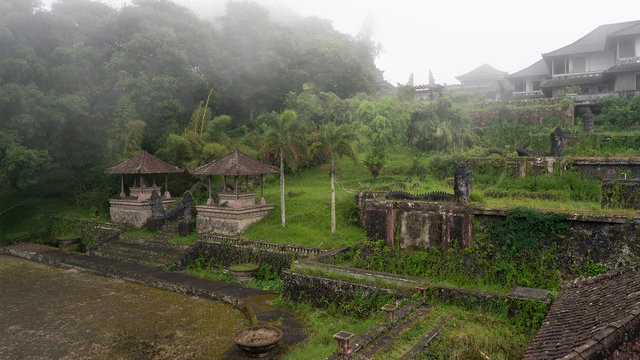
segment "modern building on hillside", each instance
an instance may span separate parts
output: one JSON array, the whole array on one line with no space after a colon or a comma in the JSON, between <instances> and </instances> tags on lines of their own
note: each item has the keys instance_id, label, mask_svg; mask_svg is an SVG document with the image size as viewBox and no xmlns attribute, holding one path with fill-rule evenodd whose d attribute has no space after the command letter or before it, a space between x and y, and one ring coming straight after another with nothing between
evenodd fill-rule
<instances>
[{"instance_id":1,"label":"modern building on hillside","mask_svg":"<svg viewBox=\"0 0 640 360\"><path fill-rule=\"evenodd\" d=\"M508 77L514 87L514 96L526 97L539 95L538 91L542 91L546 97L558 96L567 87L580 87L581 93L594 95L609 94L613 93L634 94L640 90L640 20L606 25L602 25L574 42L557 50L542 54L542 59L529 67L513 74Z\"/></svg>"},{"instance_id":2,"label":"modern building on hillside","mask_svg":"<svg viewBox=\"0 0 640 360\"><path fill-rule=\"evenodd\" d=\"M507 72L501 71L487 64L484 64L467 73L455 77L460 83L458 90L470 93L484 95L490 99L499 100L507 97L511 92L512 85L506 80Z\"/></svg>"},{"instance_id":3,"label":"modern building on hillside","mask_svg":"<svg viewBox=\"0 0 640 360\"><path fill-rule=\"evenodd\" d=\"M542 90L542 83L549 78L547 67L544 60L540 58L540 60L524 69L509 75L508 78L513 87L513 96L515 99L528 98L537 98L546 97Z\"/></svg>"}]
</instances>

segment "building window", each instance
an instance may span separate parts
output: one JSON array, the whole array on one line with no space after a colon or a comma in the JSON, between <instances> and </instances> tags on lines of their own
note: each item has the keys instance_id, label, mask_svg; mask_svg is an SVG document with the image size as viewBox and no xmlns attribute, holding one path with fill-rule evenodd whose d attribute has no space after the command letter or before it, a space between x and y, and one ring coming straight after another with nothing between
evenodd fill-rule
<instances>
[{"instance_id":1,"label":"building window","mask_svg":"<svg viewBox=\"0 0 640 360\"><path fill-rule=\"evenodd\" d=\"M627 37L625 38L620 38L619 41L618 46L619 44L618 54L619 58L625 58L634 57L636 56L635 43L635 38L631 37Z\"/></svg>"},{"instance_id":2,"label":"building window","mask_svg":"<svg viewBox=\"0 0 640 360\"><path fill-rule=\"evenodd\" d=\"M636 91L640 91L640 74L639 74L637 75L636 76Z\"/></svg>"},{"instance_id":3,"label":"building window","mask_svg":"<svg viewBox=\"0 0 640 360\"><path fill-rule=\"evenodd\" d=\"M525 85L525 81L522 79L514 79L514 84L513 82L514 88L514 92L522 92L526 91Z\"/></svg>"},{"instance_id":4,"label":"building window","mask_svg":"<svg viewBox=\"0 0 640 360\"><path fill-rule=\"evenodd\" d=\"M541 85L540 87L541 81L539 80L534 80L532 83L532 91L540 91L541 89Z\"/></svg>"},{"instance_id":5,"label":"building window","mask_svg":"<svg viewBox=\"0 0 640 360\"><path fill-rule=\"evenodd\" d=\"M577 57L571 58L570 66L571 64L570 72L573 73L579 73L586 72L586 57L584 56L579 56L581 57Z\"/></svg>"},{"instance_id":6,"label":"building window","mask_svg":"<svg viewBox=\"0 0 640 360\"><path fill-rule=\"evenodd\" d=\"M564 58L554 58L552 64L553 75L559 74L563 74L567 73L566 64L566 62Z\"/></svg>"}]
</instances>

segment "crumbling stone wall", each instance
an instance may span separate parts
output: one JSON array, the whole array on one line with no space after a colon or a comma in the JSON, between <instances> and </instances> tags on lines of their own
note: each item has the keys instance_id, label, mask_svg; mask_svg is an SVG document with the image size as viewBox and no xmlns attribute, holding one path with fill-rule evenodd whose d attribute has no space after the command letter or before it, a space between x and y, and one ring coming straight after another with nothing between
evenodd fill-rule
<instances>
[{"instance_id":1,"label":"crumbling stone wall","mask_svg":"<svg viewBox=\"0 0 640 360\"><path fill-rule=\"evenodd\" d=\"M358 297L369 297L379 292L391 294L395 294L392 290L348 281L326 278L289 271L283 272L283 282L282 297L296 302L307 303L316 307L326 307L331 304L336 305L356 299ZM402 293L398 293L397 296L402 297ZM408 292L405 296L409 296Z\"/></svg>"},{"instance_id":2,"label":"crumbling stone wall","mask_svg":"<svg viewBox=\"0 0 640 360\"><path fill-rule=\"evenodd\" d=\"M365 219L364 223L368 238L373 239L381 239L389 246L394 246L397 240L399 246L404 249L409 248L427 248L433 246L440 246L443 252L455 244L465 248L471 243L472 213L470 207L451 204L435 203L416 201L369 200L365 201Z\"/></svg>"},{"instance_id":3,"label":"crumbling stone wall","mask_svg":"<svg viewBox=\"0 0 640 360\"><path fill-rule=\"evenodd\" d=\"M608 269L614 269L635 261L640 254L640 218L631 218L623 216L599 215L574 215L567 219L569 227L566 233L556 239L556 243L558 256L556 261L559 271L569 277L574 277L582 272L587 264L599 263ZM487 220L505 216L504 211L490 210L474 210L474 232L484 233ZM491 241L499 241L498 238Z\"/></svg>"},{"instance_id":4,"label":"crumbling stone wall","mask_svg":"<svg viewBox=\"0 0 640 360\"><path fill-rule=\"evenodd\" d=\"M487 219L506 216L505 212L497 210L474 209L464 206L413 201L367 200L365 210L365 228L369 239L383 239L388 246L398 245L401 249L440 247L443 252L453 246L465 247L471 245L473 232L481 233L485 232L485 223ZM590 263L600 263L608 268L616 268L632 261L640 255L640 218L596 214L592 215L576 215L567 219L569 230L560 238L556 239L558 248L558 265L561 271L566 274L575 273ZM640 186L635 188L640 194Z\"/></svg>"},{"instance_id":5,"label":"crumbling stone wall","mask_svg":"<svg viewBox=\"0 0 640 360\"><path fill-rule=\"evenodd\" d=\"M350 281L327 278L288 270L283 272L283 286L282 297L296 302L309 304L315 307L325 308L331 305L337 305L343 302L348 302L358 298L370 297L377 293L391 294L397 299L407 298L417 293L419 289L405 288L391 289L377 286L362 284ZM550 302L548 298L540 300L528 299L522 299L512 295L507 295L464 289L442 286L428 286L424 295L431 300L447 304L452 304L471 309L483 309L489 311L494 311L502 309L508 309L508 315L516 315L531 302L542 302L549 306Z\"/></svg>"},{"instance_id":6,"label":"crumbling stone wall","mask_svg":"<svg viewBox=\"0 0 640 360\"><path fill-rule=\"evenodd\" d=\"M602 181L602 195L601 204L603 208L613 208L636 209L640 209L640 179L611 179Z\"/></svg>"},{"instance_id":7,"label":"crumbling stone wall","mask_svg":"<svg viewBox=\"0 0 640 360\"><path fill-rule=\"evenodd\" d=\"M225 267L234 264L250 262L269 264L275 269L282 270L290 268L293 261L302 258L294 253L267 250L229 244L213 243L198 241L184 253L182 257L175 262L178 269L182 269L190 264L195 263L197 259L201 258L215 266Z\"/></svg>"},{"instance_id":8,"label":"crumbling stone wall","mask_svg":"<svg viewBox=\"0 0 640 360\"><path fill-rule=\"evenodd\" d=\"M615 179L640 179L640 158L581 158L572 161L572 168L581 173L586 178Z\"/></svg>"},{"instance_id":9,"label":"crumbling stone wall","mask_svg":"<svg viewBox=\"0 0 640 360\"><path fill-rule=\"evenodd\" d=\"M469 113L470 121L477 126L490 126L497 118L502 117L507 121L511 122L513 121L528 125L544 125L548 118L556 116L569 125L573 125L575 121L574 116L574 108L573 104L568 104L564 107L557 102L548 102L547 106L519 108L506 108L473 112Z\"/></svg>"}]
</instances>

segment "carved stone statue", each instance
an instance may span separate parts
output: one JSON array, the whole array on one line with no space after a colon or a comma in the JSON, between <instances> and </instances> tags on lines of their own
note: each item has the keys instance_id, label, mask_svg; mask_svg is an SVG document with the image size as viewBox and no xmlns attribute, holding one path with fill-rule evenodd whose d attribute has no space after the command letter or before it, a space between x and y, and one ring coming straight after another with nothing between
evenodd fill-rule
<instances>
[{"instance_id":1,"label":"carved stone statue","mask_svg":"<svg viewBox=\"0 0 640 360\"><path fill-rule=\"evenodd\" d=\"M457 166L454 175L454 195L457 202L464 204L469 202L470 194L471 191L472 175L467 163L465 162L460 162Z\"/></svg>"},{"instance_id":2,"label":"carved stone statue","mask_svg":"<svg viewBox=\"0 0 640 360\"><path fill-rule=\"evenodd\" d=\"M552 132L550 136L551 138L551 156L564 156L564 150L566 145L567 139L565 132L559 127L557 127L554 132Z\"/></svg>"},{"instance_id":3,"label":"carved stone statue","mask_svg":"<svg viewBox=\"0 0 640 360\"><path fill-rule=\"evenodd\" d=\"M154 190L151 195L150 199L152 206L151 210L152 212L152 217L155 218L163 218L165 214L164 207L163 209L162 203L162 199L156 190Z\"/></svg>"},{"instance_id":4,"label":"carved stone statue","mask_svg":"<svg viewBox=\"0 0 640 360\"><path fill-rule=\"evenodd\" d=\"M594 117L590 109L591 108L587 108L583 116L583 123L584 131L589 134L593 133L594 129Z\"/></svg>"}]
</instances>

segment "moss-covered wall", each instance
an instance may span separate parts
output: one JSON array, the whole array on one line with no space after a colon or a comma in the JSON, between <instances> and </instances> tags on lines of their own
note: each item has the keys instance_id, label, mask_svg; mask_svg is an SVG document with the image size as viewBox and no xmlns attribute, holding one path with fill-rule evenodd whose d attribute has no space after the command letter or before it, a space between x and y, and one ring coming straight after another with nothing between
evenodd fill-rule
<instances>
[{"instance_id":1,"label":"moss-covered wall","mask_svg":"<svg viewBox=\"0 0 640 360\"><path fill-rule=\"evenodd\" d=\"M557 117L568 124L573 125L575 121L574 116L575 109L572 102L559 102L554 100L542 99L538 99L534 101L502 103L503 106L486 109L469 113L470 120L477 126L489 126L495 119L502 118L507 121L511 122L513 121L528 125L543 125L551 117Z\"/></svg>"},{"instance_id":2,"label":"moss-covered wall","mask_svg":"<svg viewBox=\"0 0 640 360\"><path fill-rule=\"evenodd\" d=\"M471 242L471 229L472 213L469 207L451 204L433 203L421 201L372 200L366 200L365 206L364 226L368 237L373 240L381 239L389 246L398 245L402 248L427 248L433 246L440 246L443 251L454 245L465 247Z\"/></svg>"},{"instance_id":3,"label":"moss-covered wall","mask_svg":"<svg viewBox=\"0 0 640 360\"><path fill-rule=\"evenodd\" d=\"M640 209L640 179L612 179L610 180L603 180L602 187L602 197L601 204L603 208Z\"/></svg>"},{"instance_id":4,"label":"moss-covered wall","mask_svg":"<svg viewBox=\"0 0 640 360\"><path fill-rule=\"evenodd\" d=\"M291 252L260 249L248 246L241 246L232 244L228 244L197 241L189 250L184 253L183 257L176 261L177 268L182 269L191 264L198 262L202 262L215 266L225 267L234 264L252 262L269 264L275 269L279 271L290 268L292 262L302 257L301 256Z\"/></svg>"},{"instance_id":5,"label":"moss-covered wall","mask_svg":"<svg viewBox=\"0 0 640 360\"><path fill-rule=\"evenodd\" d=\"M370 239L383 239L388 246L398 246L403 249L437 247L444 251L453 246L465 247L472 243L474 236L486 236L488 222L506 221L506 211L477 208L473 209L460 206L413 201L366 200L365 212L365 228ZM557 267L563 274L578 274L591 264L599 264L605 268L611 269L633 261L640 256L640 218L602 214L572 215L560 214L566 217L566 228L560 235L554 235L549 243L557 247ZM617 183L611 184L612 192L618 194L617 204L625 203L629 206L640 207L640 180L627 180L628 187ZM487 239L499 247L505 239Z\"/></svg>"}]
</instances>

